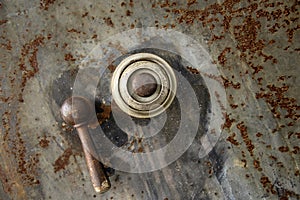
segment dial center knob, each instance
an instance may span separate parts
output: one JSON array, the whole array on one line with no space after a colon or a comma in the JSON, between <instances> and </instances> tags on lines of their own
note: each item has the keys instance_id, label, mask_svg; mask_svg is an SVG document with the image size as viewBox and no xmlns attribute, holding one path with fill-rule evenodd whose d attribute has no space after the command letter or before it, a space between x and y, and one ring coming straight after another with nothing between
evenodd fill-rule
<instances>
[{"instance_id":1,"label":"dial center knob","mask_svg":"<svg viewBox=\"0 0 300 200\"><path fill-rule=\"evenodd\" d=\"M155 77L148 73L134 73L130 78L129 83L131 87L133 92L137 95L141 97L148 97L154 94L157 88L157 83Z\"/></svg>"}]
</instances>

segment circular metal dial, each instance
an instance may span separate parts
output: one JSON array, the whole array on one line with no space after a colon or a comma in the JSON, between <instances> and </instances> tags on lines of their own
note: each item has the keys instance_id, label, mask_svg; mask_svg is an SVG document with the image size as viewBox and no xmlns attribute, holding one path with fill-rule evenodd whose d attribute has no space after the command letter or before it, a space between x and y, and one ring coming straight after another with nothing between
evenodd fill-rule
<instances>
[{"instance_id":1,"label":"circular metal dial","mask_svg":"<svg viewBox=\"0 0 300 200\"><path fill-rule=\"evenodd\" d=\"M176 77L171 66L163 59L156 55L149 53L137 53L125 58L117 67L113 75L111 83L111 87L113 99L122 111L134 117L141 118L149 118L158 115L168 108L175 96L177 87Z\"/></svg>"}]
</instances>

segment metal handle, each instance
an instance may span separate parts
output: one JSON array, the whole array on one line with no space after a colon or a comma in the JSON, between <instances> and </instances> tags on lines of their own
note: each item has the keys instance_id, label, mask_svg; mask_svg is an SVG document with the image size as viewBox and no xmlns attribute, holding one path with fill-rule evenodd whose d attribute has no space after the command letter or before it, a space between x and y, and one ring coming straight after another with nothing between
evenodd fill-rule
<instances>
[{"instance_id":1,"label":"metal handle","mask_svg":"<svg viewBox=\"0 0 300 200\"><path fill-rule=\"evenodd\" d=\"M77 127L78 134L81 140L82 145L86 160L87 165L90 173L92 183L94 188L96 192L101 193L103 193L110 189L111 185L109 180L104 171L103 165L96 159L94 158L90 152L95 152L95 150L93 142L90 137L87 127L88 126L79 126L81 127Z\"/></svg>"}]
</instances>

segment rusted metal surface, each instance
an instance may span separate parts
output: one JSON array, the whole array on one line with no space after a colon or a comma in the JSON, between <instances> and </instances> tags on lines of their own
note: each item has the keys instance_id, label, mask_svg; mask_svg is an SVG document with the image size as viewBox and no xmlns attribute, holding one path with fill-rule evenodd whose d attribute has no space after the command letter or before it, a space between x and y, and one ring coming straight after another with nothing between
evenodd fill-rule
<instances>
[{"instance_id":1,"label":"rusted metal surface","mask_svg":"<svg viewBox=\"0 0 300 200\"><path fill-rule=\"evenodd\" d=\"M0 198L5 199L182 199L300 199L299 114L299 46L300 42L299 1L295 0L278 2L273 0L253 1L232 0L142 1L71 1L50 0L18 1L1 0L0 5L0 77L1 126L0 169ZM191 147L180 159L164 169L155 172L143 174L132 174L116 171L111 178L112 187L110 191L100 196L94 192L90 182L79 139L71 128L63 124L59 116L59 108L66 97L70 95L72 85L79 63L92 50L95 45L111 35L133 28L148 26L173 29L189 35L205 46L222 75L221 77L210 77L223 81L226 91L229 104L224 114L226 118L221 137L212 152L200 160ZM99 116L109 119L110 109L101 104ZM131 147L138 151L140 141L134 140ZM189 65L186 69L195 75L200 74ZM69 77L67 82L54 82L63 76ZM114 72L115 66L111 65L109 69ZM101 122L109 129L102 117Z\"/></svg>"}]
</instances>

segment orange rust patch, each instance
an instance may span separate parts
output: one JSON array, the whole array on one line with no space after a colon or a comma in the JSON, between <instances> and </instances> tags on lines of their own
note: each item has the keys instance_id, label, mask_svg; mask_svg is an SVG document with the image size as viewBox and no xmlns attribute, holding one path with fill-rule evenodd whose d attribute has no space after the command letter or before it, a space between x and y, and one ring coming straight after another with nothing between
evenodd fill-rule
<instances>
[{"instance_id":1,"label":"orange rust patch","mask_svg":"<svg viewBox=\"0 0 300 200\"><path fill-rule=\"evenodd\" d=\"M299 119L300 115L299 112L297 112L300 108L300 106L298 106L295 98L289 98L285 96L285 94L289 88L290 87L284 84L280 87L278 87L273 84L271 85L267 85L267 87L269 91L266 91L260 92L256 94L256 98L259 99L263 98L269 105L271 107L271 111L276 118L281 118L281 115L279 109L284 110L288 113L283 117L285 118L289 118L295 121Z\"/></svg>"},{"instance_id":2,"label":"orange rust patch","mask_svg":"<svg viewBox=\"0 0 300 200\"><path fill-rule=\"evenodd\" d=\"M67 148L69 149L66 149L62 155L57 159L53 165L54 169L55 174L56 173L61 170L65 169L68 164L69 164L69 160L72 154L72 152L71 148Z\"/></svg>"},{"instance_id":3,"label":"orange rust patch","mask_svg":"<svg viewBox=\"0 0 300 200\"><path fill-rule=\"evenodd\" d=\"M35 185L40 183L37 178L38 174L39 153L28 152L23 139L21 130L20 126L21 120L19 116L19 111L14 109L15 110L9 110L4 112L2 116L2 123L4 132L3 137L3 142L2 149L4 154L1 153L8 162L15 162L15 165L11 166L6 172L14 186L19 185L15 188L20 192L23 192L24 187ZM15 89L14 93L5 101L17 107L17 101L23 102L23 92L27 82L30 79L39 71L38 63L36 58L39 47L44 44L44 37L39 35L29 42L24 44L21 50L21 54L19 58L19 63L18 65L19 69L15 69L12 73L10 80L11 87ZM20 80L20 85L16 80ZM11 127L15 127L12 131ZM16 76L20 75L20 77Z\"/></svg>"},{"instance_id":4,"label":"orange rust patch","mask_svg":"<svg viewBox=\"0 0 300 200\"><path fill-rule=\"evenodd\" d=\"M37 57L38 47L44 44L44 39L46 39L42 36L37 36L35 39L28 43L24 45L21 51L21 56L19 60L20 61L19 68L23 73L21 84L21 92L19 95L19 101L23 103L23 99L22 94L27 81L28 80L34 76L39 70L38 66ZM26 65L26 61L28 61L31 67L31 69Z\"/></svg>"},{"instance_id":5,"label":"orange rust patch","mask_svg":"<svg viewBox=\"0 0 300 200\"><path fill-rule=\"evenodd\" d=\"M253 156L254 145L253 145L251 140L249 139L248 135L247 128L244 124L243 122L239 122L241 123L237 124L237 128L239 129L244 142L247 148L247 149L251 156Z\"/></svg>"},{"instance_id":6,"label":"orange rust patch","mask_svg":"<svg viewBox=\"0 0 300 200\"><path fill-rule=\"evenodd\" d=\"M254 53L254 52L262 50L264 46L264 42L262 40L256 41L257 35L258 34L257 32L261 27L261 26L260 22L256 21L251 17L249 15L244 21L243 25L234 27L234 34L235 38L238 42L237 48L244 52L248 50L249 50Z\"/></svg>"}]
</instances>

